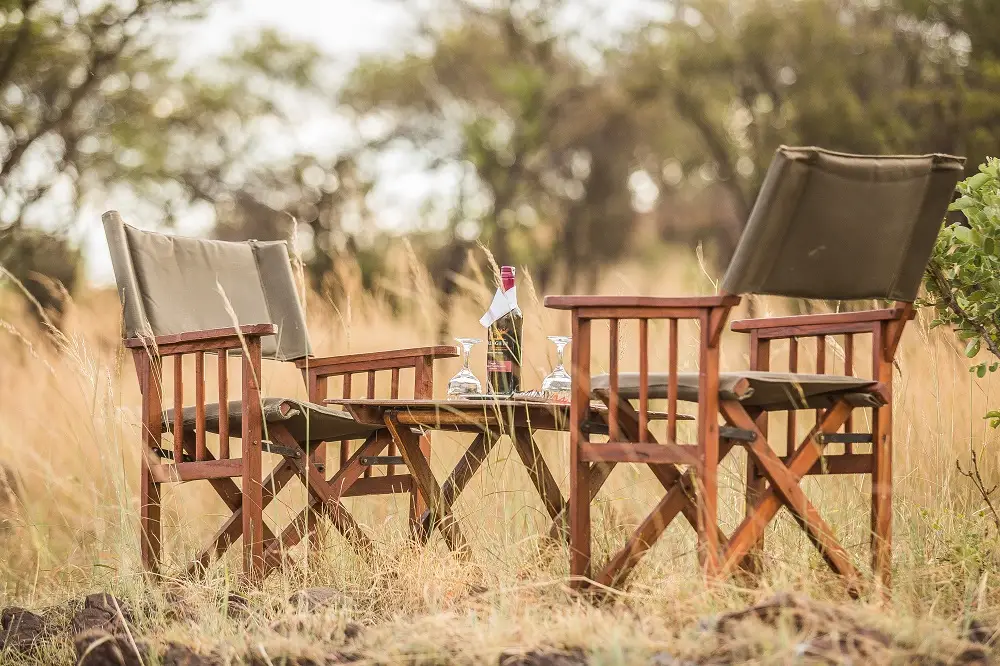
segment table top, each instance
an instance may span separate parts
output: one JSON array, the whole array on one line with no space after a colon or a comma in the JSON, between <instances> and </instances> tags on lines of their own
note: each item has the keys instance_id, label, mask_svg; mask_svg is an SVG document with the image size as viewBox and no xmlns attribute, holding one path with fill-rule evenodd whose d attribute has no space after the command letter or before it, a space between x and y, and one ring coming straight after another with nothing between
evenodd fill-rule
<instances>
[{"instance_id":1,"label":"table top","mask_svg":"<svg viewBox=\"0 0 1000 666\"><path fill-rule=\"evenodd\" d=\"M565 403L519 400L506 398L488 399L328 399L323 403L344 407L359 423L384 425L387 412L392 412L400 423L439 429L471 430L497 426L525 426L533 429L554 430L568 430L570 405ZM607 409L603 405L592 404L592 412L596 415Z\"/></svg>"},{"instance_id":2,"label":"table top","mask_svg":"<svg viewBox=\"0 0 1000 666\"><path fill-rule=\"evenodd\" d=\"M566 403L506 398L474 399L429 399L341 398L324 400L325 404L339 406L347 410L356 421L370 425L384 425L387 413L391 412L401 424L427 428L466 431L479 431L491 428L527 427L532 430L567 431L569 424L570 405ZM608 406L598 401L591 401L588 420L596 424L607 422ZM666 420L668 414L651 410L647 415L651 421ZM678 420L693 420L693 416L678 414Z\"/></svg>"}]
</instances>

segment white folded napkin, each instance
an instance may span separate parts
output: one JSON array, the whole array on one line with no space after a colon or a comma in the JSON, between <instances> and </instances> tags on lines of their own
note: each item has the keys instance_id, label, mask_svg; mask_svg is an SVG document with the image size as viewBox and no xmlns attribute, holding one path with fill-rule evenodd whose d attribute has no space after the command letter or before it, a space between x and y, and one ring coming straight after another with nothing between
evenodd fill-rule
<instances>
[{"instance_id":1,"label":"white folded napkin","mask_svg":"<svg viewBox=\"0 0 1000 666\"><path fill-rule=\"evenodd\" d=\"M519 310L517 303L516 290L516 286L505 292L501 289L498 289L488 310L480 320L481 325L487 328L498 319L510 312Z\"/></svg>"}]
</instances>

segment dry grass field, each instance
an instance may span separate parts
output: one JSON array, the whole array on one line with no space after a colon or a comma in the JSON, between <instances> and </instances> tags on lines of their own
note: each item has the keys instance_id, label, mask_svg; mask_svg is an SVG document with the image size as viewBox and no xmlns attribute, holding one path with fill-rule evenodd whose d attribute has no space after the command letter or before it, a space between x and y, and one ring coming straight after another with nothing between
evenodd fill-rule
<instances>
[{"instance_id":1,"label":"dry grass field","mask_svg":"<svg viewBox=\"0 0 1000 666\"><path fill-rule=\"evenodd\" d=\"M405 498L348 499L348 506L380 547L376 564L364 564L333 531L324 535L321 550L295 549L288 567L255 590L240 587L238 548L199 582L178 577L153 585L141 575L138 560L138 393L133 366L119 344L117 299L112 289L78 293L67 319L66 340L53 342L32 322L14 288L0 292L0 462L8 472L0 497L0 607L27 607L58 627L87 593L110 591L132 609L128 637L148 645L141 663L198 663L175 647L183 644L219 663L538 664L827 663L989 663L995 654L988 642L990 627L1000 626L998 531L977 490L956 470L956 459L966 466L973 446L988 485L998 476L995 434L981 416L1000 401L994 379L974 381L949 331L928 329L929 316L922 312L904 335L896 371L894 592L888 601L875 594L852 602L786 513L769 533L764 575L757 581L731 580L707 589L699 576L691 529L679 522L671 527L623 590L595 603L568 590L566 547L546 540L544 511L508 441L502 441L455 508L474 549L470 561L460 562L436 536L424 550L406 541ZM316 294L307 300L313 346L319 354L378 350L434 343L440 315L426 275L404 248L400 248L396 275L368 293L350 268L337 275L347 296L338 309ZM179 572L227 513L205 483L190 483L164 492L166 572ZM596 502L598 558L617 546L657 498L655 480L647 471L633 467L617 470ZM858 477L811 479L805 487L865 571L868 558L868 482ZM711 293L713 285L692 256L625 265L605 274L601 292L655 294ZM527 274L519 277L525 314L526 385L537 386L555 359L546 334L569 333L565 313L545 312ZM491 280L469 270L448 324L449 335L478 334L478 317L492 292ZM79 660L71 632L59 630L29 651L9 645L0 652L0 664L72 664ZM743 453L731 455L720 474L726 493L720 512L723 529L731 530L742 516ZM304 397L304 388L294 368L265 363L264 394ZM729 614L784 592L796 593L780 621ZM280 527L301 508L305 496L300 487L285 491L266 513ZM435 434L432 465L440 478L460 455L455 439ZM552 435L538 442L565 489L566 439ZM747 367L747 344L736 333L725 334L723 370ZM320 609L289 601L296 591L311 587L331 587L339 593ZM635 368L634 329L622 328L623 367ZM451 360L435 367L437 394L459 365ZM787 312L790 304L763 300L754 303L757 314ZM607 345L597 337L594 362L606 366ZM693 368L695 343L693 332L681 356ZM472 363L481 375L484 350L480 344ZM665 344L652 361L665 360Z\"/></svg>"}]
</instances>

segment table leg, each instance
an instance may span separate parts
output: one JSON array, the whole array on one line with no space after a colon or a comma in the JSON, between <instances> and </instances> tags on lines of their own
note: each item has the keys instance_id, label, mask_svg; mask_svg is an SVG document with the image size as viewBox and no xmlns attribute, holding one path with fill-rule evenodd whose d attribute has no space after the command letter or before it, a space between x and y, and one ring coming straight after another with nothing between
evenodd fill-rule
<instances>
[{"instance_id":1,"label":"table leg","mask_svg":"<svg viewBox=\"0 0 1000 666\"><path fill-rule=\"evenodd\" d=\"M512 438L515 448L527 470L532 482L540 496L550 517L555 521L565 512L566 504L563 498L559 487L536 444L530 430L524 427L517 427L513 429Z\"/></svg>"},{"instance_id":2,"label":"table leg","mask_svg":"<svg viewBox=\"0 0 1000 666\"><path fill-rule=\"evenodd\" d=\"M468 545L451 512L451 508L431 470L429 464L420 447L420 437L407 427L400 424L393 413L387 412L385 416L385 422L402 455L407 466L428 506L432 516L431 525L439 524L448 547L453 551L468 554Z\"/></svg>"},{"instance_id":3,"label":"table leg","mask_svg":"<svg viewBox=\"0 0 1000 666\"><path fill-rule=\"evenodd\" d=\"M477 472L496 443L497 438L488 430L478 434L454 468L442 487L442 494L445 500L449 505L453 504ZM428 509L420 518L420 530L419 539L423 544L429 539L432 530L431 523L431 513Z\"/></svg>"}]
</instances>

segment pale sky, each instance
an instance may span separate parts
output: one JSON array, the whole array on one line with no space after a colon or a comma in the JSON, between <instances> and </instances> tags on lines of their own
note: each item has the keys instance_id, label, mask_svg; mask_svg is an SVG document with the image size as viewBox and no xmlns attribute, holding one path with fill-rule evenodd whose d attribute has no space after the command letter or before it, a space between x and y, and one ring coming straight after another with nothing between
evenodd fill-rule
<instances>
[{"instance_id":1,"label":"pale sky","mask_svg":"<svg viewBox=\"0 0 1000 666\"><path fill-rule=\"evenodd\" d=\"M433 0L219 0L205 21L171 38L179 40L182 63L195 67L199 59L222 53L241 35L251 35L262 28L274 28L290 37L312 42L331 57L341 77L364 55L399 51L411 45L415 27L414 10L422 6L433 6ZM614 2L599 0L576 0L561 19L567 25L581 30L587 39L602 42L613 40L616 34L650 18L663 16L671 5L665 0L621 0ZM398 229L429 195L455 186L437 182L410 168L402 159L386 168L392 168L391 184L374 193L370 204L381 226ZM327 145L334 148L346 139L351 127L332 110L314 114L296 127L294 134L275 143L289 147ZM102 210L84 211L85 224L80 234L87 260L87 277L95 283L111 283L113 279L107 248L98 220ZM210 213L179 222L176 232L195 235L206 232L211 223ZM339 85L339 81L330 81L331 89ZM115 202L108 201L106 208L116 207ZM141 226L141 220L128 220Z\"/></svg>"}]
</instances>

